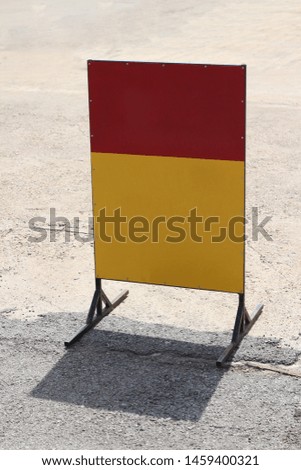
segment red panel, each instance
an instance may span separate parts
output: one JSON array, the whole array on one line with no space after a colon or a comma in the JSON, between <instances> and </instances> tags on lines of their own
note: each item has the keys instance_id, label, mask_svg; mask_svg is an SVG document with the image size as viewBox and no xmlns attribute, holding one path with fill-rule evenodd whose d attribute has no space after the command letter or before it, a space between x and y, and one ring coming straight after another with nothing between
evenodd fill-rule
<instances>
[{"instance_id":1,"label":"red panel","mask_svg":"<svg viewBox=\"0 0 301 470\"><path fill-rule=\"evenodd\" d=\"M134 62L88 61L88 68L90 111L91 151L96 152L167 156L179 156L226 160L245 160L245 82L246 70L245 66L200 65L192 64L170 64Z\"/></svg>"}]
</instances>

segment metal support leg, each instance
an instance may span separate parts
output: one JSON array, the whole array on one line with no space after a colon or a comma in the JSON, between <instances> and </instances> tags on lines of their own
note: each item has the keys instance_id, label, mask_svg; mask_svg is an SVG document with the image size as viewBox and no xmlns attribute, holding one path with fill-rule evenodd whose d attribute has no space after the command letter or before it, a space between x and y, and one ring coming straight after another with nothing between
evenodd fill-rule
<instances>
[{"instance_id":1,"label":"metal support leg","mask_svg":"<svg viewBox=\"0 0 301 470\"><path fill-rule=\"evenodd\" d=\"M65 347L68 348L76 342L87 332L91 329L95 327L99 322L113 311L128 295L129 291L127 290L123 291L120 295L111 302L102 290L101 285L101 279L96 279L96 287L88 314L85 326L81 328L77 334L68 342L65 342ZM105 305L104 309L102 305L103 301Z\"/></svg>"},{"instance_id":2,"label":"metal support leg","mask_svg":"<svg viewBox=\"0 0 301 470\"><path fill-rule=\"evenodd\" d=\"M243 338L250 330L262 312L263 308L263 304L258 304L251 316L249 315L245 306L245 301L244 294L239 294L239 303L233 332L232 339L230 344L224 351L220 356L216 362L216 366L221 366L229 357L239 345Z\"/></svg>"}]
</instances>

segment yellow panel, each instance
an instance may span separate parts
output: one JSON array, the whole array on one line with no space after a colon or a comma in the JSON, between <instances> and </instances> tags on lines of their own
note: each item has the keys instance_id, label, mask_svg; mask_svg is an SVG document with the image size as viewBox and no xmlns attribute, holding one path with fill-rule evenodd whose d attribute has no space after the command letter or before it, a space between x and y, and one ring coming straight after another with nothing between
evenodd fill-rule
<instances>
[{"instance_id":1,"label":"yellow panel","mask_svg":"<svg viewBox=\"0 0 301 470\"><path fill-rule=\"evenodd\" d=\"M92 182L94 217L98 216L100 210L108 216L112 216L114 211L119 209L121 217L126 217L126 221L120 221L120 234L117 225L110 221L94 222L96 277L100 278L187 287L230 292L243 292L244 276L244 243L241 239L244 233L243 225L239 220L234 224L236 240L229 236L229 222L232 217L244 217L244 162L237 161L189 158L92 153ZM187 219L192 209L196 211L195 215L203 217L203 221L197 223L197 235L203 237L202 242L196 240L192 225ZM221 226L227 228L227 235L223 241L213 243L211 238L219 235ZM132 229L134 221L130 222L131 217L143 217L144 222L135 222L135 227L141 228L141 233ZM213 216L219 216L219 223L208 224L206 232L204 221ZM166 222L172 217L183 217L176 220ZM172 229L176 226L180 228L178 233ZM120 236L125 238L125 242L119 240ZM165 219L159 223L159 216ZM179 237L182 241L174 242Z\"/></svg>"}]
</instances>

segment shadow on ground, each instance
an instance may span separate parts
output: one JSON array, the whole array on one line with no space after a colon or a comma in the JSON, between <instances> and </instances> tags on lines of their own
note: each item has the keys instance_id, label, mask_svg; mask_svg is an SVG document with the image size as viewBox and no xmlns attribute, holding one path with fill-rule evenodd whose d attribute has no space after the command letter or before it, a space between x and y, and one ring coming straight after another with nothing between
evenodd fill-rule
<instances>
[{"instance_id":1,"label":"shadow on ground","mask_svg":"<svg viewBox=\"0 0 301 470\"><path fill-rule=\"evenodd\" d=\"M31 394L37 398L67 402L88 407L105 409L112 411L124 411L132 413L179 420L198 420L215 390L223 374L222 370L215 369L214 360L222 351L221 347L202 343L202 334L194 333L196 342L182 341L118 332L94 330L85 338L69 350L34 390ZM211 359L210 367L207 359ZM169 327L168 330L177 330Z\"/></svg>"},{"instance_id":2,"label":"shadow on ground","mask_svg":"<svg viewBox=\"0 0 301 470\"><path fill-rule=\"evenodd\" d=\"M86 407L125 412L177 420L198 420L201 416L226 370L216 368L215 361L229 342L229 333L218 333L202 332L163 325L149 324L113 316L103 322L102 330L96 329L90 332L63 355L60 359L32 392L32 397L70 403ZM262 362L291 364L296 360L297 351L281 348L277 339L246 337L236 355L236 360L255 360ZM50 324L56 318L51 315ZM74 315L72 316L74 328Z\"/></svg>"}]
</instances>

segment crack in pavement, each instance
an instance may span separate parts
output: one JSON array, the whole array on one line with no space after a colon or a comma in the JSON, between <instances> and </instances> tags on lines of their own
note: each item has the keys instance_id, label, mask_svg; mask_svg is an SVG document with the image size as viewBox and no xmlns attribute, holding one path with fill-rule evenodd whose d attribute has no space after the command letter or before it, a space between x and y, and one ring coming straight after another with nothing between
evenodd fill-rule
<instances>
[{"instance_id":1,"label":"crack in pavement","mask_svg":"<svg viewBox=\"0 0 301 470\"><path fill-rule=\"evenodd\" d=\"M262 363L250 361L241 361L232 363L231 362L225 363L223 367L238 369L251 368L275 373L294 377L301 378L301 372L290 370L294 365L295 363L289 366L275 366L269 363ZM298 362L298 360L295 361Z\"/></svg>"}]
</instances>

